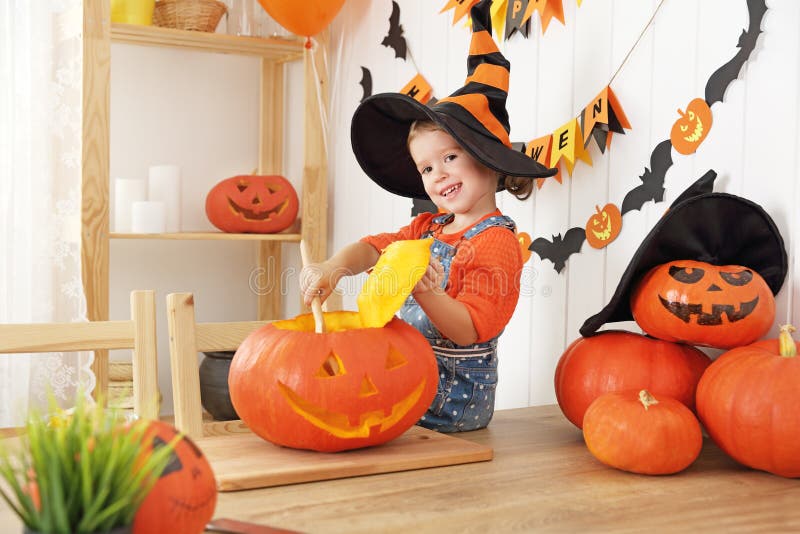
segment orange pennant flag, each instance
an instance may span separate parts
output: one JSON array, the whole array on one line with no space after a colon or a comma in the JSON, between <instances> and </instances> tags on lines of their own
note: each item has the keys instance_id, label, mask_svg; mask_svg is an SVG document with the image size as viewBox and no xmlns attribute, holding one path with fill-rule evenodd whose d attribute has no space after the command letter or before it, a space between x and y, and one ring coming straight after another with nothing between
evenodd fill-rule
<instances>
[{"instance_id":1,"label":"orange pennant flag","mask_svg":"<svg viewBox=\"0 0 800 534\"><path fill-rule=\"evenodd\" d=\"M598 123L602 125L608 125L608 94L609 88L607 85L584 109L582 112L583 136L584 147L588 142L593 130Z\"/></svg>"},{"instance_id":2,"label":"orange pennant flag","mask_svg":"<svg viewBox=\"0 0 800 534\"><path fill-rule=\"evenodd\" d=\"M542 29L542 33L545 33L551 20L555 18L564 24L564 14L562 0L547 0L546 5L541 13Z\"/></svg>"},{"instance_id":3,"label":"orange pennant flag","mask_svg":"<svg viewBox=\"0 0 800 534\"><path fill-rule=\"evenodd\" d=\"M611 109L617 120L622 128L631 129L632 127L627 118L618 100L613 91L610 87L607 87L608 101Z\"/></svg>"},{"instance_id":4,"label":"orange pennant flag","mask_svg":"<svg viewBox=\"0 0 800 534\"><path fill-rule=\"evenodd\" d=\"M447 4L442 9L439 13L443 13L448 10L454 8L454 16L452 24L454 25L470 11L471 7L478 3L479 0L448 0Z\"/></svg>"},{"instance_id":5,"label":"orange pennant flag","mask_svg":"<svg viewBox=\"0 0 800 534\"><path fill-rule=\"evenodd\" d=\"M415 77L406 84L399 92L407 95L413 98L423 104L426 104L430 99L432 95L432 88L422 75L418 73Z\"/></svg>"}]
</instances>

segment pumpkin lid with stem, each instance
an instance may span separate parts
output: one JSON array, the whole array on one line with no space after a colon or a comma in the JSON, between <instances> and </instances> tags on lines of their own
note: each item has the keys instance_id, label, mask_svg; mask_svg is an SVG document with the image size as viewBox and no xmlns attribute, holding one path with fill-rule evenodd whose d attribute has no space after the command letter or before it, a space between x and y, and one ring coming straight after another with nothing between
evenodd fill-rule
<instances>
[{"instance_id":1,"label":"pumpkin lid with stem","mask_svg":"<svg viewBox=\"0 0 800 534\"><path fill-rule=\"evenodd\" d=\"M633 320L630 304L630 297L639 279L653 267L672 261L689 259L719 265L743 265L758 272L775 295L780 290L788 269L788 258L782 237L775 222L761 206L745 198L730 194L712 192L717 172L710 170L682 193L643 240L624 272L612 298L601 311L587 319L580 329L581 336L592 336L606 323Z\"/></svg>"}]
</instances>

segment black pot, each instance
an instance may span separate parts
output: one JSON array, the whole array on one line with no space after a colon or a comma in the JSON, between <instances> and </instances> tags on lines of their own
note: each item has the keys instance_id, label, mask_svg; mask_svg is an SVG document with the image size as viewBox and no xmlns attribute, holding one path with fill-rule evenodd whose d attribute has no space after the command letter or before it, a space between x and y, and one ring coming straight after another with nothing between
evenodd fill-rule
<instances>
[{"instance_id":1,"label":"black pot","mask_svg":"<svg viewBox=\"0 0 800 534\"><path fill-rule=\"evenodd\" d=\"M230 399L228 384L228 375L234 351L221 351L217 352L205 352L205 357L199 368L201 402L204 409L210 413L214 419L222 421L239 419Z\"/></svg>"}]
</instances>

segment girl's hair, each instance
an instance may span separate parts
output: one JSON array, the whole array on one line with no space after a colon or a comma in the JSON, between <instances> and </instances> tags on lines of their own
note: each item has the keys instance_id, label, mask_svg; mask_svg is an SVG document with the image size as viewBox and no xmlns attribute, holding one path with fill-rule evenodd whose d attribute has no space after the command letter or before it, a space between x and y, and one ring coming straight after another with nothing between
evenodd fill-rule
<instances>
[{"instance_id":1,"label":"girl's hair","mask_svg":"<svg viewBox=\"0 0 800 534\"><path fill-rule=\"evenodd\" d=\"M533 191L533 179L508 176L498 172L497 175L498 183L497 192L505 190L520 200L525 200L530 197ZM407 148L411 142L420 132L441 131L445 131L441 126L434 122L429 120L417 120L411 123L407 140Z\"/></svg>"}]
</instances>

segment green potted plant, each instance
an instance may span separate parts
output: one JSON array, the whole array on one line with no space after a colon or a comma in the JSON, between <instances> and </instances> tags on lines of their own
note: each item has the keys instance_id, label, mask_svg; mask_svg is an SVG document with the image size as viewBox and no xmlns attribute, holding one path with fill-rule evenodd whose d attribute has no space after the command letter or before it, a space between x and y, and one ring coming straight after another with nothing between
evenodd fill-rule
<instances>
[{"instance_id":1,"label":"green potted plant","mask_svg":"<svg viewBox=\"0 0 800 534\"><path fill-rule=\"evenodd\" d=\"M115 411L103 409L102 403L89 403L80 394L75 408L67 412L60 411L51 402L53 416L31 412L18 443L0 443L0 494L25 525L25 532L54 533L72 533L129 532L138 508L168 463L173 449L181 434L165 446L150 447L149 421L141 420L127 422Z\"/></svg>"}]
</instances>

